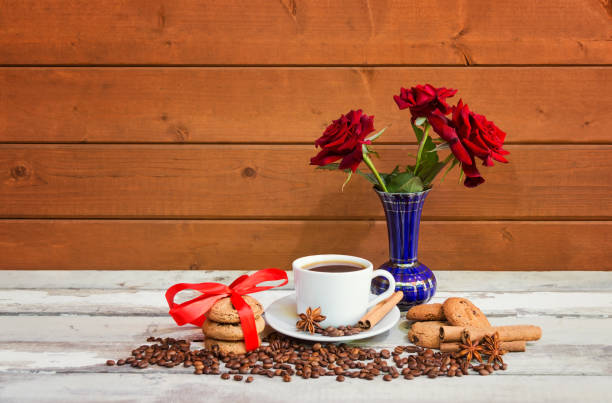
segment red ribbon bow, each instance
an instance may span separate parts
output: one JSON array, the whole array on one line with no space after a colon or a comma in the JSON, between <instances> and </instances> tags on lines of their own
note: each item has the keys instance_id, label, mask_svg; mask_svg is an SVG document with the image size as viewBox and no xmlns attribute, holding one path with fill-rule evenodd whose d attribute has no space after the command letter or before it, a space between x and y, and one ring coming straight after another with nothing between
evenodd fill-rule
<instances>
[{"instance_id":1,"label":"red ribbon bow","mask_svg":"<svg viewBox=\"0 0 612 403\"><path fill-rule=\"evenodd\" d=\"M218 299L229 296L233 306L237 309L244 336L244 340L247 352L259 347L259 341L253 312L249 305L243 300L242 295L258 292L285 285L288 281L286 271L274 268L268 268L256 272L251 275L241 275L228 286L220 283L201 283L195 284L183 283L175 284L167 290L165 295L170 309L169 313L179 326L189 323L200 327L206 319L205 315ZM180 304L174 303L174 297L178 292L189 289L201 292L202 295ZM260 282L283 280L282 284L270 286L257 286Z\"/></svg>"}]
</instances>

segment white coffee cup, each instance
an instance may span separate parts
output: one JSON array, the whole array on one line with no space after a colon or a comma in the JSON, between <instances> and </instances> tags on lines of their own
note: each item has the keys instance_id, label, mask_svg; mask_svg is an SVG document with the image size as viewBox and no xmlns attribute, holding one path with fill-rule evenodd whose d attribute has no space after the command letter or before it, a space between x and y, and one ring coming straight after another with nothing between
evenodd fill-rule
<instances>
[{"instance_id":1,"label":"white coffee cup","mask_svg":"<svg viewBox=\"0 0 612 403\"><path fill-rule=\"evenodd\" d=\"M327 319L320 323L323 327L330 326L355 325L368 309L384 299L388 298L395 290L395 281L392 275L384 270L373 270L373 264L367 260L357 257L345 255L325 254L327 255L315 255L298 258L292 263L296 293L297 311L298 315L305 312L309 307L313 309L320 307L323 314ZM370 300L370 287L372 278L383 276L389 281L389 288L376 298ZM364 267L358 270L343 272L324 272L308 270L312 268L334 264L341 264Z\"/></svg>"}]
</instances>

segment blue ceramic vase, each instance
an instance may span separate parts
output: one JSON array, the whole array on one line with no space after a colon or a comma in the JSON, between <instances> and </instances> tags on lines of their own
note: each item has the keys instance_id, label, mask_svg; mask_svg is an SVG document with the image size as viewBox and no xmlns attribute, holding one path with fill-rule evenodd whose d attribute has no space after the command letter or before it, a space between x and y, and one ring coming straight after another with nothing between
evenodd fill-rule
<instances>
[{"instance_id":1,"label":"blue ceramic vase","mask_svg":"<svg viewBox=\"0 0 612 403\"><path fill-rule=\"evenodd\" d=\"M396 281L396 290L401 290L404 294L403 300L398 305L400 309L405 310L413 306L428 302L436 292L436 279L432 271L417 259L418 239L422 208L429 190L416 193L385 193L375 189L382 203L385 213L387 223L389 246L389 254L390 260L382 264L379 268L389 271L394 277ZM371 290L375 294L381 294L387 289L389 282L382 277L377 277L372 282Z\"/></svg>"}]
</instances>

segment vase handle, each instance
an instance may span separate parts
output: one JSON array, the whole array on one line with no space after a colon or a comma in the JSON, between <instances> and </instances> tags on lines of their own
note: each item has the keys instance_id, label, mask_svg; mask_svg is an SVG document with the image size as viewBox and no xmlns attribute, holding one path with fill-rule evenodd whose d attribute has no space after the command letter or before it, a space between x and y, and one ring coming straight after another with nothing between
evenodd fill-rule
<instances>
[{"instance_id":1,"label":"vase handle","mask_svg":"<svg viewBox=\"0 0 612 403\"><path fill-rule=\"evenodd\" d=\"M395 291L395 287L396 283L394 278L391 273L385 270L379 269L372 272L372 278L380 276L385 277L389 281L389 285L386 291L368 303L368 308L369 308L375 305L391 296Z\"/></svg>"}]
</instances>

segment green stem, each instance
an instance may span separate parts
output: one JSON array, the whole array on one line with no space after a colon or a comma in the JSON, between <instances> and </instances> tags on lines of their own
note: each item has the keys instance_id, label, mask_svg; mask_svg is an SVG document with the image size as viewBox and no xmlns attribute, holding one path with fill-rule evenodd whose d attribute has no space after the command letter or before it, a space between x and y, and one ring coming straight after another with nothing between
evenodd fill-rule
<instances>
[{"instance_id":1,"label":"green stem","mask_svg":"<svg viewBox=\"0 0 612 403\"><path fill-rule=\"evenodd\" d=\"M425 128L423 137L419 145L416 162L415 165L414 174L416 177L420 161L425 143L428 137L430 126L429 124L426 120L425 124Z\"/></svg>"},{"instance_id":2,"label":"green stem","mask_svg":"<svg viewBox=\"0 0 612 403\"><path fill-rule=\"evenodd\" d=\"M363 159L366 164L372 172L376 178L380 185L383 191L388 193L388 191L384 181L380 176L373 163L367 154L369 153L363 144L362 154L363 152Z\"/></svg>"}]
</instances>

